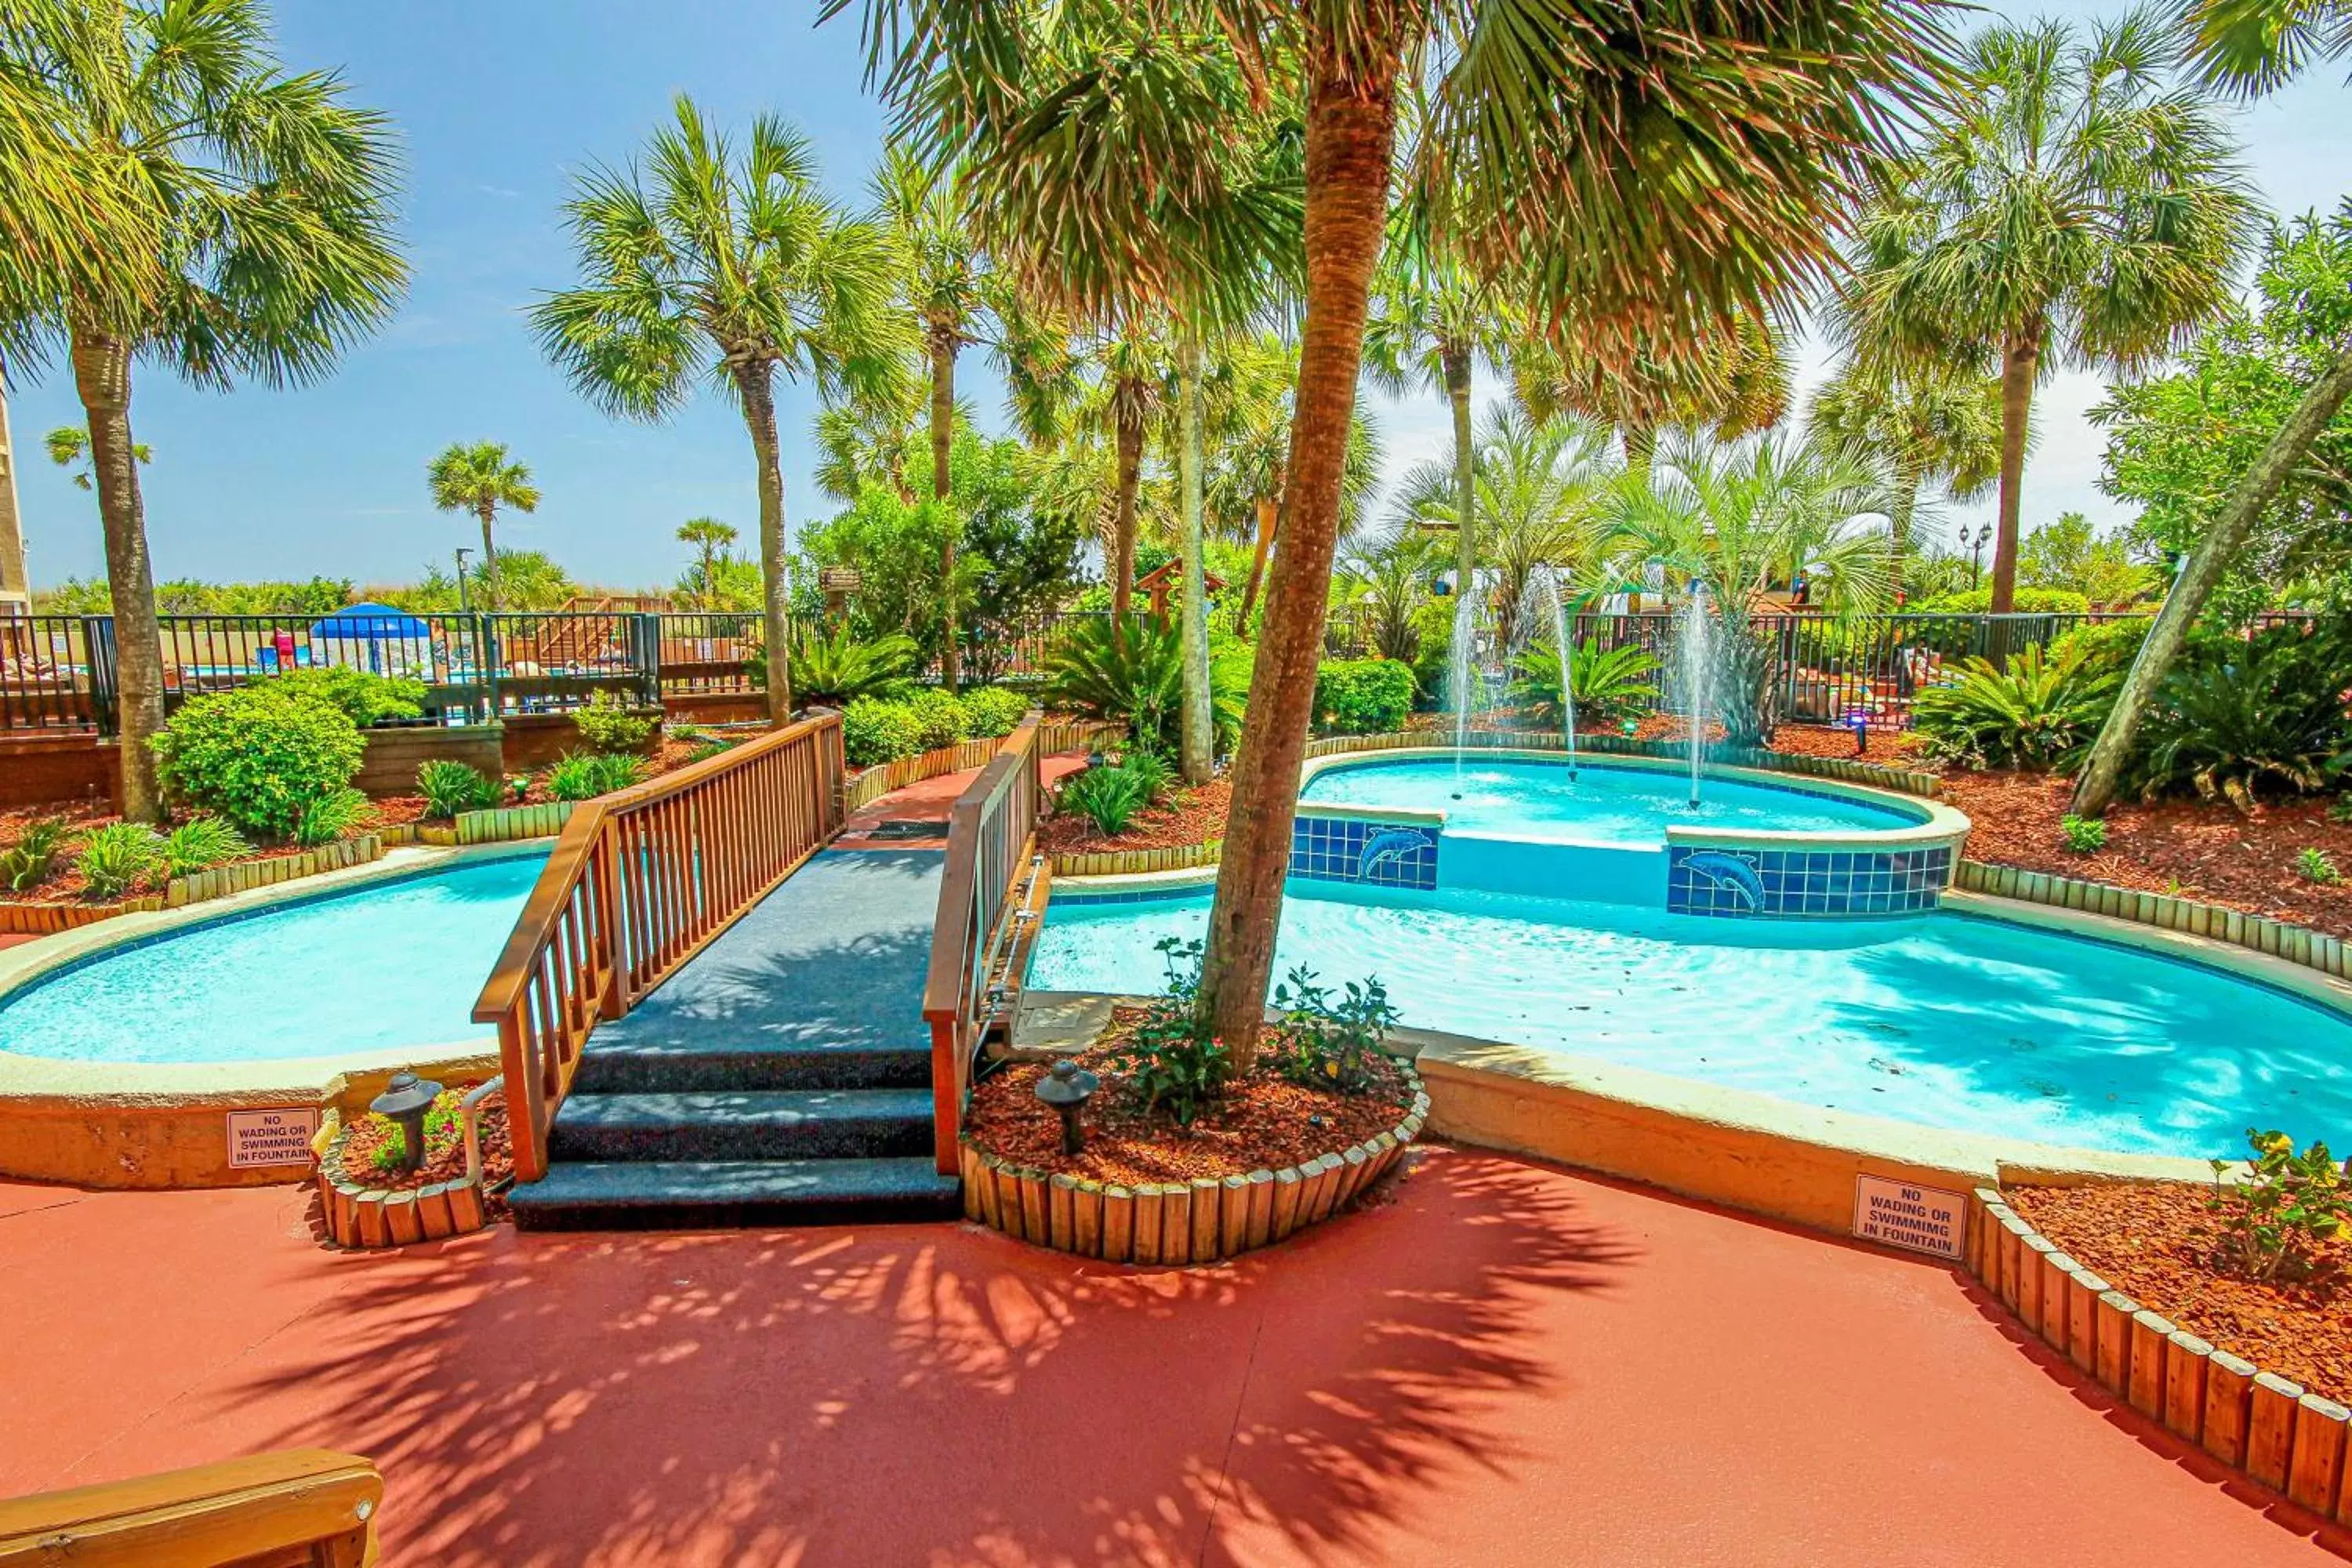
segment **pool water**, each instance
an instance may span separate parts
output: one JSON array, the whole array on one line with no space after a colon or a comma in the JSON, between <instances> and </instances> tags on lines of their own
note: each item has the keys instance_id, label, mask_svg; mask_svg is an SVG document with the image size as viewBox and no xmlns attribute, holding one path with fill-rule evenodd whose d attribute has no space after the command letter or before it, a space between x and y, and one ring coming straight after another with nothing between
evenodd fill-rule
<instances>
[{"instance_id":1,"label":"pool water","mask_svg":"<svg viewBox=\"0 0 2352 1568\"><path fill-rule=\"evenodd\" d=\"M1725 829L1829 833L1900 829L1925 821L1924 816L1854 798L1706 777L1696 810L1689 804L1687 773L1584 763L1571 773L1564 761L1469 761L1457 776L1451 758L1326 767L1310 777L1300 796L1304 802L1444 810L1446 832L1591 842L1659 844L1671 825Z\"/></svg>"},{"instance_id":2,"label":"pool water","mask_svg":"<svg viewBox=\"0 0 2352 1568\"><path fill-rule=\"evenodd\" d=\"M1276 973L1304 962L1328 984L1377 975L1409 1024L1574 1054L1825 1107L1958 1130L2118 1152L2216 1156L2241 1154L2249 1125L2352 1144L2352 1019L2216 970L2104 942L1948 912L1901 919L1822 922L1721 921L1605 904L1449 889L1423 893L1293 882L1283 915ZM1206 894L1137 903L1052 904L1028 982L1038 989L1155 992L1163 980L1158 938L1202 934L1209 902Z\"/></svg>"},{"instance_id":3,"label":"pool water","mask_svg":"<svg viewBox=\"0 0 2352 1568\"><path fill-rule=\"evenodd\" d=\"M209 923L98 957L0 1002L0 1050L61 1058L150 1063L268 1060L478 1041L491 1032L470 1020L471 1008L546 859L526 853L352 889L259 914Z\"/></svg>"}]
</instances>

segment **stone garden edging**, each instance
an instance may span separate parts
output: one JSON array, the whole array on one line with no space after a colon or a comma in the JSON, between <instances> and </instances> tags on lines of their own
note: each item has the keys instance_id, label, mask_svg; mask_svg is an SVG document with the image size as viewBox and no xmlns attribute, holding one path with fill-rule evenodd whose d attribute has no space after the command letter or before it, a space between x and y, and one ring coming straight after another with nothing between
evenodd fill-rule
<instances>
[{"instance_id":1,"label":"stone garden edging","mask_svg":"<svg viewBox=\"0 0 2352 1568\"><path fill-rule=\"evenodd\" d=\"M1425 1126L1431 1101L1416 1072L1398 1062L1413 1094L1411 1110L1393 1127L1360 1142L1290 1167L1178 1183L1123 1184L1048 1173L1009 1163L962 1135L960 1142L965 1217L1031 1244L1111 1262L1165 1267L1221 1261L1285 1239L1346 1209L1388 1174Z\"/></svg>"},{"instance_id":2,"label":"stone garden edging","mask_svg":"<svg viewBox=\"0 0 2352 1568\"><path fill-rule=\"evenodd\" d=\"M1966 1267L2021 1324L2114 1394L2209 1456L2319 1515L2352 1525L2352 1469L2345 1463L2352 1411L2192 1335L2126 1295L2060 1249L2007 1205L2000 1188L1981 1186L1972 1190L1964 1248Z\"/></svg>"}]
</instances>

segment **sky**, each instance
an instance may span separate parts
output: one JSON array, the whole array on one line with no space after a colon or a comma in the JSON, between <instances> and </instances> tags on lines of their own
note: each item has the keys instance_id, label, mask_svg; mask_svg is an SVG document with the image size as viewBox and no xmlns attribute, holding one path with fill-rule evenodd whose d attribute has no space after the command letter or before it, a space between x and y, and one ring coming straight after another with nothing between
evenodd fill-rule
<instances>
[{"instance_id":1,"label":"sky","mask_svg":"<svg viewBox=\"0 0 2352 1568\"><path fill-rule=\"evenodd\" d=\"M741 127L758 111L781 112L811 138L835 195L858 202L887 128L887 111L864 90L856 11L818 27L815 0L404 0L394 5L282 0L276 14L281 57L292 68L341 68L355 102L384 110L398 128L404 166L400 231L414 276L397 319L322 380L295 390L194 391L149 368L135 382L134 432L154 453L142 477L157 577L411 579L473 538L469 519L432 510L425 465L452 440L499 439L530 466L544 495L537 513L501 522L501 547L549 551L580 580L626 588L674 582L688 553L673 537L683 520L710 514L756 534L756 491L749 441L735 410L707 394L664 426L613 422L582 400L535 348L523 310L574 277L562 209L576 174L596 163L623 163L686 91L719 123ZM44 432L81 419L68 374L57 364L8 389L30 565L37 586L102 571L94 502L42 453ZM2233 112L2249 176L2273 211L2330 208L2350 189L2340 126L2347 89L2324 68L2269 101ZM2129 517L2095 489L2103 437L2082 417L2101 395L2096 376L2062 372L2038 394L2040 442L2026 478L2027 526L2076 509L2108 528ZM1392 399L1367 391L1391 478L1449 448L1451 425L1436 398ZM813 393L787 385L780 401L788 514L795 529L835 510L811 483ZM1003 426L997 395L971 354L964 376L984 422ZM1825 352L1811 341L1799 345L1801 395L1827 373ZM1947 530L1990 515L1990 503L1940 509ZM2073 4L2033 14L2112 16L2118 6Z\"/></svg>"}]
</instances>

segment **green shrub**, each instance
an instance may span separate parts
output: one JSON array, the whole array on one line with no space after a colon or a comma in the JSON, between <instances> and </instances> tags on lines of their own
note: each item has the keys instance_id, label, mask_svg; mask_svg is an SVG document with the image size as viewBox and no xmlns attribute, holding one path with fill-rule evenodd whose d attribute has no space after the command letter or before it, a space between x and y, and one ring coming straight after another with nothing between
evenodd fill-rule
<instances>
[{"instance_id":1,"label":"green shrub","mask_svg":"<svg viewBox=\"0 0 2352 1568\"><path fill-rule=\"evenodd\" d=\"M2324 1142L2315 1142L2305 1152L2297 1154L2292 1139L2281 1131L2247 1130L2247 1139L2254 1155L2242 1181L2225 1185L2220 1178L2232 1169L2231 1162L2210 1161L2217 1181L2207 1208L2221 1216L2220 1262L2257 1279L2269 1279L2286 1268L2292 1273L2308 1272L2319 1245L2339 1237L2352 1218L2352 1183Z\"/></svg>"},{"instance_id":2,"label":"green shrub","mask_svg":"<svg viewBox=\"0 0 2352 1568\"><path fill-rule=\"evenodd\" d=\"M952 746L966 738L964 710L957 698L940 688L924 688L914 692L905 704L917 727L918 750L927 752Z\"/></svg>"},{"instance_id":3,"label":"green shrub","mask_svg":"<svg viewBox=\"0 0 2352 1568\"><path fill-rule=\"evenodd\" d=\"M2339 691L2343 670L2336 665L2333 640L2291 628L2209 651L2168 673L2147 722L2147 742L2132 777L2143 795L2192 789L2203 798L2226 797L2242 810L2252 809L2260 785L2272 781L2297 792L2319 792L2352 759Z\"/></svg>"},{"instance_id":4,"label":"green shrub","mask_svg":"<svg viewBox=\"0 0 2352 1568\"><path fill-rule=\"evenodd\" d=\"M2062 817L2061 826L2066 848L2071 852L2081 855L2095 853L2105 847L2107 829L2105 820L2096 817L2087 818L2069 814Z\"/></svg>"},{"instance_id":5,"label":"green shrub","mask_svg":"<svg viewBox=\"0 0 2352 1568\"><path fill-rule=\"evenodd\" d=\"M920 730L914 715L905 704L863 697L850 703L843 712L843 741L846 761L854 767L868 767L911 755L920 750Z\"/></svg>"},{"instance_id":6,"label":"green shrub","mask_svg":"<svg viewBox=\"0 0 2352 1568\"><path fill-rule=\"evenodd\" d=\"M1180 742L1182 680L1180 635L1145 616L1131 621L1122 642L1113 640L1108 619L1084 621L1069 630L1048 657L1042 695L1048 705L1075 711L1092 719L1125 723L1135 743L1171 753ZM1216 748L1227 751L1238 733L1246 705L1252 655L1249 646L1234 639L1212 637L1210 694Z\"/></svg>"},{"instance_id":7,"label":"green shrub","mask_svg":"<svg viewBox=\"0 0 2352 1568\"><path fill-rule=\"evenodd\" d=\"M1658 697L1654 679L1661 661L1640 646L1628 644L1602 649L1590 639L1573 645L1570 673L1579 727L1606 727L1653 709ZM1534 716L1547 726L1558 727L1563 722L1557 642L1547 638L1531 645L1520 654L1514 669L1513 701L1534 711Z\"/></svg>"},{"instance_id":8,"label":"green shrub","mask_svg":"<svg viewBox=\"0 0 2352 1568\"><path fill-rule=\"evenodd\" d=\"M1411 613L1410 624L1417 642L1412 663L1420 705L1425 708L1443 706L1447 692L1447 673L1457 600L1451 595L1426 599Z\"/></svg>"},{"instance_id":9,"label":"green shrub","mask_svg":"<svg viewBox=\"0 0 2352 1568\"><path fill-rule=\"evenodd\" d=\"M1274 1000L1284 1010L1276 1045L1276 1066L1284 1076L1305 1086L1354 1095L1364 1093L1376 1083L1374 1069L1388 1032L1402 1019L1378 978L1346 983L1343 995L1336 1001L1303 963L1275 989Z\"/></svg>"},{"instance_id":10,"label":"green shrub","mask_svg":"<svg viewBox=\"0 0 2352 1568\"><path fill-rule=\"evenodd\" d=\"M68 836L68 825L60 819L39 819L28 825L14 845L0 853L0 879L11 891L25 892L49 878Z\"/></svg>"},{"instance_id":11,"label":"green shrub","mask_svg":"<svg viewBox=\"0 0 2352 1568\"><path fill-rule=\"evenodd\" d=\"M248 852L250 846L234 827L217 816L196 816L168 832L163 838L161 850L167 874L173 877L185 876L225 863Z\"/></svg>"},{"instance_id":12,"label":"green shrub","mask_svg":"<svg viewBox=\"0 0 2352 1568\"><path fill-rule=\"evenodd\" d=\"M2352 792L2338 796L2327 808L2327 815L2330 821L2339 824L2352 825Z\"/></svg>"},{"instance_id":13,"label":"green shrub","mask_svg":"<svg viewBox=\"0 0 2352 1568\"><path fill-rule=\"evenodd\" d=\"M2020 586L2013 593L2013 614L2086 614L2090 604L2084 595L2070 590ZM1992 591L1990 585L1981 585L1966 591L1946 595L1911 604L1906 607L1912 614L1981 615L1990 613Z\"/></svg>"},{"instance_id":14,"label":"green shrub","mask_svg":"<svg viewBox=\"0 0 2352 1568\"><path fill-rule=\"evenodd\" d=\"M1317 666L1313 719L1318 731L1335 734L1367 734L1392 732L1402 729L1412 707L1416 689L1411 666L1386 658L1349 660L1327 660Z\"/></svg>"},{"instance_id":15,"label":"green shrub","mask_svg":"<svg viewBox=\"0 0 2352 1568\"><path fill-rule=\"evenodd\" d=\"M1154 944L1162 956L1166 973L1165 992L1148 1005L1142 1021L1108 1057L1147 1114L1164 1108L1180 1126L1187 1126L1223 1096L1234 1075L1234 1063L1223 1042L1205 1034L1193 1011L1203 943L1171 936Z\"/></svg>"},{"instance_id":16,"label":"green shrub","mask_svg":"<svg viewBox=\"0 0 2352 1568\"><path fill-rule=\"evenodd\" d=\"M452 818L463 812L490 808L498 804L500 793L498 784L476 768L450 759L434 759L420 765L417 775L418 789L425 797L428 817Z\"/></svg>"},{"instance_id":17,"label":"green shrub","mask_svg":"<svg viewBox=\"0 0 2352 1568\"><path fill-rule=\"evenodd\" d=\"M1061 809L1077 811L1088 818L1099 832L1110 837L1122 833L1131 819L1149 801L1144 781L1122 767L1097 767L1082 771L1062 783L1058 797Z\"/></svg>"},{"instance_id":18,"label":"green shrub","mask_svg":"<svg viewBox=\"0 0 2352 1568\"><path fill-rule=\"evenodd\" d=\"M342 710L360 728L420 718L426 689L424 683L411 679L384 677L365 670L338 666L324 666L290 671L271 679L267 684L284 693L323 701Z\"/></svg>"},{"instance_id":19,"label":"green shrub","mask_svg":"<svg viewBox=\"0 0 2352 1568\"><path fill-rule=\"evenodd\" d=\"M293 837L313 806L345 788L360 766L365 745L352 719L341 709L289 688L289 680L283 679L189 700L152 740L163 784L176 798L221 816L247 835L276 840Z\"/></svg>"},{"instance_id":20,"label":"green shrub","mask_svg":"<svg viewBox=\"0 0 2352 1568\"><path fill-rule=\"evenodd\" d=\"M910 671L918 659L918 647L910 638L894 634L869 641L858 641L845 626L830 634L804 629L793 640L789 671L795 700L837 707L861 698L884 695L887 688Z\"/></svg>"},{"instance_id":21,"label":"green shrub","mask_svg":"<svg viewBox=\"0 0 2352 1568\"><path fill-rule=\"evenodd\" d=\"M574 802L590 799L631 786L642 781L647 770L643 759L625 753L584 753L577 752L564 754L548 773L548 784L551 794L559 801Z\"/></svg>"},{"instance_id":22,"label":"green shrub","mask_svg":"<svg viewBox=\"0 0 2352 1568\"><path fill-rule=\"evenodd\" d=\"M2307 879L2321 885L2334 885L2341 881L2341 874L2330 856L2317 847L2306 847L2300 851L2296 861L2298 871Z\"/></svg>"},{"instance_id":23,"label":"green shrub","mask_svg":"<svg viewBox=\"0 0 2352 1568\"><path fill-rule=\"evenodd\" d=\"M120 821L94 829L84 837L75 863L91 896L102 900L117 899L163 870L163 837L144 824Z\"/></svg>"},{"instance_id":24,"label":"green shrub","mask_svg":"<svg viewBox=\"0 0 2352 1568\"><path fill-rule=\"evenodd\" d=\"M573 711L572 720L582 740L593 750L603 752L631 752L640 751L653 735L660 721L657 714L635 712L613 691L602 689L593 693L588 703Z\"/></svg>"},{"instance_id":25,"label":"green shrub","mask_svg":"<svg viewBox=\"0 0 2352 1568\"><path fill-rule=\"evenodd\" d=\"M1922 689L1913 702L1913 726L1934 755L1976 766L2047 767L2066 763L2088 743L2106 716L2117 679L2112 672L2094 670L2078 656L2046 660L2041 647L2029 647L2011 658L2005 672L1980 658L1964 660L1958 683Z\"/></svg>"},{"instance_id":26,"label":"green shrub","mask_svg":"<svg viewBox=\"0 0 2352 1568\"><path fill-rule=\"evenodd\" d=\"M373 820L374 809L365 795L357 790L345 786L307 805L293 836L295 842L305 847L316 847L336 841L368 826Z\"/></svg>"},{"instance_id":27,"label":"green shrub","mask_svg":"<svg viewBox=\"0 0 2352 1568\"><path fill-rule=\"evenodd\" d=\"M972 738L998 738L1011 733L1024 721L1031 705L1026 695L1001 687L983 687L965 690L957 698L962 707L965 732Z\"/></svg>"},{"instance_id":28,"label":"green shrub","mask_svg":"<svg viewBox=\"0 0 2352 1568\"><path fill-rule=\"evenodd\" d=\"M1171 793L1177 781L1173 764L1161 753L1149 749L1138 748L1128 752L1118 764L1120 770L1136 782L1144 804L1148 805L1163 798Z\"/></svg>"}]
</instances>

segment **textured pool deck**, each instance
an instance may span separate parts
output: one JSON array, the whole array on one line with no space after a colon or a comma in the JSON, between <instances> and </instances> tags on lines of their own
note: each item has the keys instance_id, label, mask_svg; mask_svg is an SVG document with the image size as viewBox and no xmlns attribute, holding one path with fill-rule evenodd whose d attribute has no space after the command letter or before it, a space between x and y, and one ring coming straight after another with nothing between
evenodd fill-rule
<instances>
[{"instance_id":1,"label":"textured pool deck","mask_svg":"<svg viewBox=\"0 0 2352 1568\"><path fill-rule=\"evenodd\" d=\"M1106 1268L961 1225L600 1237L488 1234L379 1256L320 1251L296 1189L99 1194L0 1184L0 1495L111 1479L290 1445L320 1444L373 1456L386 1472L385 1563L532 1568L559 1564L1568 1564L1997 1565L2051 1563L2250 1568L2332 1561L2304 1516L2234 1483L2019 1335L1957 1274L1533 1164L1441 1148L1423 1154L1390 1200L1233 1265L1188 1271Z\"/></svg>"}]
</instances>

